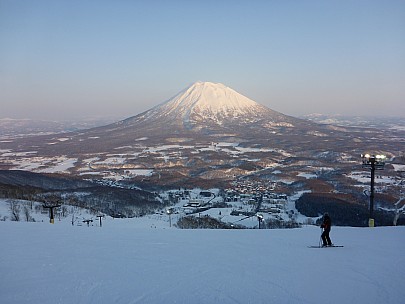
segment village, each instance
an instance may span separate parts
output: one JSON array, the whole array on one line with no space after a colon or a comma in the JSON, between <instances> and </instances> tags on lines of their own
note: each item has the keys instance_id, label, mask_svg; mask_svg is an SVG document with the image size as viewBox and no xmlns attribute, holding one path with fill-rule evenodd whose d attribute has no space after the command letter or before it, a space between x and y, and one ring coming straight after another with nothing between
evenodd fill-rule
<instances>
[{"instance_id":1,"label":"village","mask_svg":"<svg viewBox=\"0 0 405 304\"><path fill-rule=\"evenodd\" d=\"M273 182L266 184L259 181L242 180L244 179L233 182L230 188L222 190L218 189L203 190L199 189L181 189L174 191L170 191L160 195L164 201L168 201L171 206L154 214L162 220L165 217L170 216L170 222L175 223L184 216L209 217L215 218L222 222L233 224L236 223L241 227L256 228L264 228L266 222L272 221L283 222L298 221L299 214L295 208L295 200L299 198L300 194L289 197L285 194L275 192L278 183Z\"/></svg>"}]
</instances>

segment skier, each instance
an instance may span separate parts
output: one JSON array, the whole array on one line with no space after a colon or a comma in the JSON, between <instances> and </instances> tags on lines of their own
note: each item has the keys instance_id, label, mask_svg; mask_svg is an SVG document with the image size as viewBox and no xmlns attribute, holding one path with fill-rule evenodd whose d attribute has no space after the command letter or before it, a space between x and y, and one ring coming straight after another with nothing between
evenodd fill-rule
<instances>
[{"instance_id":1,"label":"skier","mask_svg":"<svg viewBox=\"0 0 405 304\"><path fill-rule=\"evenodd\" d=\"M331 219L327 212L325 213L323 217L323 221L320 227L324 229L322 234L321 236L323 243L323 247L330 246L332 246L332 243L330 238L329 235L331 228Z\"/></svg>"}]
</instances>

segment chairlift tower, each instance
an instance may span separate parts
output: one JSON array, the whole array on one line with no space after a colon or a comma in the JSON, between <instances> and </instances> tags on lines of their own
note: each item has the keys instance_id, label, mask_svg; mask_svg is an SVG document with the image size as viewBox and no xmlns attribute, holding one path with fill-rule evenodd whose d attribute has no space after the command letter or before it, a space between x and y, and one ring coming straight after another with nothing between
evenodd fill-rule
<instances>
[{"instance_id":1,"label":"chairlift tower","mask_svg":"<svg viewBox=\"0 0 405 304\"><path fill-rule=\"evenodd\" d=\"M54 224L54 209L60 207L61 205L62 204L54 203L44 203L43 206L43 208L51 210L50 211L50 223L53 224Z\"/></svg>"},{"instance_id":2,"label":"chairlift tower","mask_svg":"<svg viewBox=\"0 0 405 304\"><path fill-rule=\"evenodd\" d=\"M384 168L386 156L384 155L377 155L363 154L361 155L362 159L362 166L363 168L367 168L371 170L370 197L370 206L369 211L370 209L369 222L369 227L374 227L375 223L374 222L374 192L375 174L375 170L383 170Z\"/></svg>"},{"instance_id":3,"label":"chairlift tower","mask_svg":"<svg viewBox=\"0 0 405 304\"><path fill-rule=\"evenodd\" d=\"M102 227L102 217L103 219L104 215L100 214L96 216L100 219L99 220L100 227Z\"/></svg>"}]
</instances>

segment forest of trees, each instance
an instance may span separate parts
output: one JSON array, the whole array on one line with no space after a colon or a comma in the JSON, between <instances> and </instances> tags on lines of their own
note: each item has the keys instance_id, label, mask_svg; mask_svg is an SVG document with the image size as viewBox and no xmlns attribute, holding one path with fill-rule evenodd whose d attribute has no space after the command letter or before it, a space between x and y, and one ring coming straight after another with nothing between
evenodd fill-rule
<instances>
[{"instance_id":1,"label":"forest of trees","mask_svg":"<svg viewBox=\"0 0 405 304\"><path fill-rule=\"evenodd\" d=\"M296 202L296 207L299 212L308 217L315 217L320 216L327 212L332 217L333 225L344 226L363 227L368 225L369 213L368 205L357 202L348 195L340 197L338 195L331 193L305 193ZM376 209L374 213L375 224L381 226L386 226L393 225L394 214L391 212L383 211ZM398 221L398 225L403 225L404 223Z\"/></svg>"}]
</instances>

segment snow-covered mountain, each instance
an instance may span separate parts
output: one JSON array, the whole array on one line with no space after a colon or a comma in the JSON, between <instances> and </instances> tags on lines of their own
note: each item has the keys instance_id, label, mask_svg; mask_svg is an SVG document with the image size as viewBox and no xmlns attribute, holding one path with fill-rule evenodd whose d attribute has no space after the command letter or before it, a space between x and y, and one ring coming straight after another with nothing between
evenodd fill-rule
<instances>
[{"instance_id":1,"label":"snow-covered mountain","mask_svg":"<svg viewBox=\"0 0 405 304\"><path fill-rule=\"evenodd\" d=\"M344 167L345 170L352 167L351 162L366 151L393 156L403 151L402 143L403 131L325 125L285 115L264 106L240 94L223 84L208 82L196 82L168 100L144 112L121 121L100 127L62 134L21 138L10 138L1 142L0 169L18 169L44 173L51 172L73 173L77 175L90 177L99 176L115 179L138 179L153 184L177 186L189 185L209 187L218 187L219 183L232 181L238 177L253 174L268 178L272 168L277 168L278 172L283 172L284 180L279 174L277 178L291 183L301 173L325 172L324 168ZM364 136L372 132L373 136Z\"/></svg>"},{"instance_id":2,"label":"snow-covered mountain","mask_svg":"<svg viewBox=\"0 0 405 304\"><path fill-rule=\"evenodd\" d=\"M165 117L170 117L174 119L181 119L185 125L198 122L207 121L215 122L219 124L225 124L227 121L238 120L253 122L263 118L267 115L273 118L281 118L279 113L273 111L242 95L230 88L220 83L204 82L196 82L166 102L145 113L149 117L156 116L160 118Z\"/></svg>"},{"instance_id":3,"label":"snow-covered mountain","mask_svg":"<svg viewBox=\"0 0 405 304\"><path fill-rule=\"evenodd\" d=\"M309 132L318 132L319 125L309 121L288 116L268 108L242 95L220 83L204 82L196 82L165 102L137 115L115 123L100 127L69 133L64 136L64 140L55 139L55 136L43 137L38 141L34 138L30 140L15 141L11 146L12 150L17 145L21 147L26 147L33 143L35 150L50 154L74 154L112 152L117 148L132 145L140 138L146 139L144 143L156 145L166 144L174 139L210 143L237 138L238 142L243 141L249 141L253 139L257 142L274 134L292 135L296 137L294 141Z\"/></svg>"},{"instance_id":4,"label":"snow-covered mountain","mask_svg":"<svg viewBox=\"0 0 405 304\"><path fill-rule=\"evenodd\" d=\"M240 115L244 115L247 113L257 114L257 111L264 108L255 102L220 83L204 82L196 82L186 89L162 105L170 111L176 111L186 113L183 111L190 111L195 114L222 115L225 117L234 117Z\"/></svg>"},{"instance_id":5,"label":"snow-covered mountain","mask_svg":"<svg viewBox=\"0 0 405 304\"><path fill-rule=\"evenodd\" d=\"M173 125L180 126L186 129L195 131L219 126L228 127L234 124L240 125L261 123L261 126L283 125L292 127L299 120L280 113L270 109L240 94L234 90L220 83L204 82L196 82L191 85L167 101L141 114L125 120L126 124L135 124L139 122L145 123L153 121Z\"/></svg>"}]
</instances>

